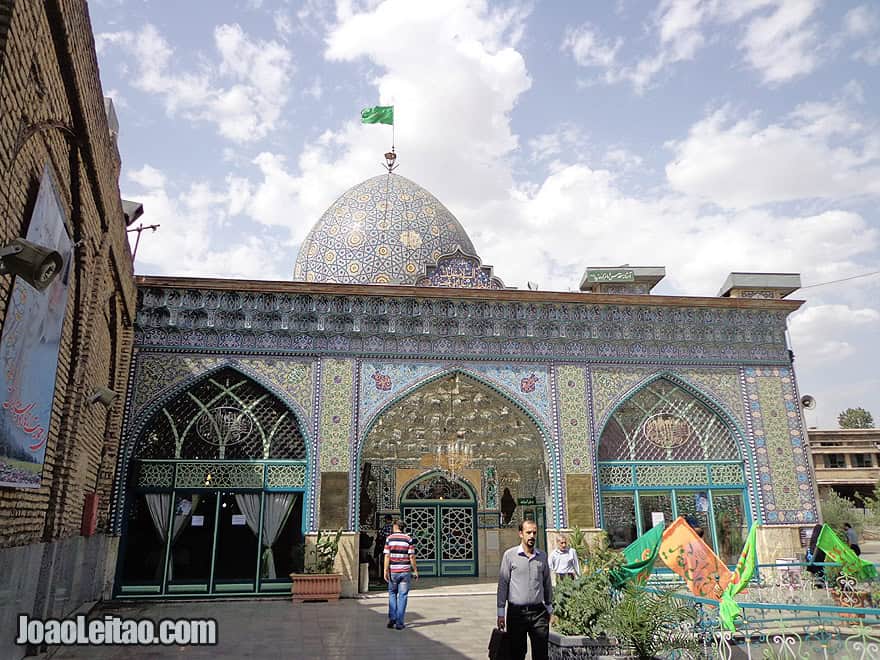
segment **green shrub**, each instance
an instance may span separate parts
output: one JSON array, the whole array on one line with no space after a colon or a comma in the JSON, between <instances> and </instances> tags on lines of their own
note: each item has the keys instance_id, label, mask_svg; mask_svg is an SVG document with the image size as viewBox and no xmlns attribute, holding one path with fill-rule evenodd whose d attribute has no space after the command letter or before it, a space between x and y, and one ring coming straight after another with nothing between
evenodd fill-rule
<instances>
[{"instance_id":1,"label":"green shrub","mask_svg":"<svg viewBox=\"0 0 880 660\"><path fill-rule=\"evenodd\" d=\"M820 497L819 502L824 522L833 529L845 540L844 529L844 523L849 522L861 537L864 515L862 510L856 508L855 503L848 498L840 496L834 490Z\"/></svg>"}]
</instances>

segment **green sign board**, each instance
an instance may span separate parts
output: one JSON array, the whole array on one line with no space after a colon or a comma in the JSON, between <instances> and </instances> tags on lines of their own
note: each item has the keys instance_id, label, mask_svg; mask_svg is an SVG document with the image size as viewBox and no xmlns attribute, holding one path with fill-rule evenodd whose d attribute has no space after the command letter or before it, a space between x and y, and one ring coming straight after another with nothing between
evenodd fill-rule
<instances>
[{"instance_id":1,"label":"green sign board","mask_svg":"<svg viewBox=\"0 0 880 660\"><path fill-rule=\"evenodd\" d=\"M588 270L587 275L587 281L593 283L606 283L633 282L635 279L634 271L630 269L603 269L599 270Z\"/></svg>"},{"instance_id":2,"label":"green sign board","mask_svg":"<svg viewBox=\"0 0 880 660\"><path fill-rule=\"evenodd\" d=\"M536 497L523 497L521 498L517 498L517 505L536 505Z\"/></svg>"}]
</instances>

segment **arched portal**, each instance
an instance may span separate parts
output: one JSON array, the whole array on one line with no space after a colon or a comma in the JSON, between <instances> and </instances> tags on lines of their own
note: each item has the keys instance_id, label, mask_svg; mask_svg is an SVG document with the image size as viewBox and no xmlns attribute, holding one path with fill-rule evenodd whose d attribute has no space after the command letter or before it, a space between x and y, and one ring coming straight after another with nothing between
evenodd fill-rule
<instances>
[{"instance_id":1,"label":"arched portal","mask_svg":"<svg viewBox=\"0 0 880 660\"><path fill-rule=\"evenodd\" d=\"M417 556L425 558L426 575L481 575L480 557L486 566L496 564L509 541L515 542L518 523L525 518L537 520L541 533L545 526L545 506L550 488L541 432L526 412L487 385L463 373L453 372L420 386L386 409L375 421L364 442L361 457L360 525L362 530L379 530L385 515L403 515L418 534L434 541L420 549ZM378 562L379 554L374 548L374 557Z\"/></svg>"},{"instance_id":2,"label":"arched portal","mask_svg":"<svg viewBox=\"0 0 880 660\"><path fill-rule=\"evenodd\" d=\"M645 385L620 404L609 417L600 437L598 448L599 487L602 523L614 548L622 548L663 519L667 525L678 516L683 516L704 538L727 563L734 563L742 546L743 536L750 519L745 468L735 430L716 412L681 385L668 378L658 378Z\"/></svg>"},{"instance_id":3,"label":"arched portal","mask_svg":"<svg viewBox=\"0 0 880 660\"><path fill-rule=\"evenodd\" d=\"M289 573L302 569L307 461L306 443L295 415L281 400L257 382L233 368L222 368L191 384L161 405L143 426L134 446L131 462L116 591L121 595L275 593L289 589Z\"/></svg>"}]
</instances>

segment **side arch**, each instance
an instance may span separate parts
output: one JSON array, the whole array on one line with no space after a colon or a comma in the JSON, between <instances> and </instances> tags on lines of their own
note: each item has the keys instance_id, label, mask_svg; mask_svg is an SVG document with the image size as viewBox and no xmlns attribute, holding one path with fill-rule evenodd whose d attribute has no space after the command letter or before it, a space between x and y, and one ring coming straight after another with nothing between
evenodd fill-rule
<instances>
[{"instance_id":1,"label":"side arch","mask_svg":"<svg viewBox=\"0 0 880 660\"><path fill-rule=\"evenodd\" d=\"M404 500L404 494L414 485L435 475L440 476L444 476L439 470L433 469L426 469L424 472L410 479L400 488L401 500ZM455 481L461 483L469 491L471 498L476 505L479 501L479 495L478 490L470 480L463 476L457 476Z\"/></svg>"},{"instance_id":2,"label":"side arch","mask_svg":"<svg viewBox=\"0 0 880 660\"><path fill-rule=\"evenodd\" d=\"M594 463L597 467L597 475L594 483L597 520L600 520L601 498L600 492L602 481L599 470L600 443L609 423L616 413L642 391L652 384L662 380L675 386L691 396L717 418L730 434L743 465L746 495L746 503L751 513L752 520L758 521L763 519L757 487L754 444L738 419L723 402L699 385L692 382L682 375L669 370L662 370L648 376L619 396L604 415L595 430L596 441L592 449Z\"/></svg>"},{"instance_id":3,"label":"side arch","mask_svg":"<svg viewBox=\"0 0 880 660\"><path fill-rule=\"evenodd\" d=\"M352 464L354 471L349 494L350 528L358 531L360 527L360 508L361 468L364 448L367 440L378 420L412 393L427 385L450 376L461 375L487 388L513 406L530 420L536 428L541 439L544 459L548 474L551 502L550 510L551 518L547 525L565 525L565 517L561 473L561 464L558 446L554 433L538 415L509 391L488 380L479 373L459 367L439 371L410 384L386 402L367 420L363 427L358 428L357 441L352 454Z\"/></svg>"},{"instance_id":4,"label":"side arch","mask_svg":"<svg viewBox=\"0 0 880 660\"><path fill-rule=\"evenodd\" d=\"M145 428L160 409L200 382L223 370L232 370L251 380L274 396L291 413L303 440L306 457L306 501L309 509L314 506L316 491L316 480L315 442L309 421L300 406L281 390L262 375L232 360L228 360L192 375L177 383L141 409L136 418L129 423L124 434L123 449L119 454L117 461L117 480L113 527L116 533L120 532L125 499L128 491L131 474L131 462L143 438Z\"/></svg>"}]
</instances>

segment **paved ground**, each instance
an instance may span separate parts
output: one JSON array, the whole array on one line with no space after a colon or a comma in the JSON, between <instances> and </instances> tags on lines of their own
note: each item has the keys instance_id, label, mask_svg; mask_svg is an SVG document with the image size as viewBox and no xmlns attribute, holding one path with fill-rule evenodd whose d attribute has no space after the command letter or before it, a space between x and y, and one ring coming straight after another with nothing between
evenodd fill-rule
<instances>
[{"instance_id":1,"label":"paved ground","mask_svg":"<svg viewBox=\"0 0 880 660\"><path fill-rule=\"evenodd\" d=\"M63 648L51 655L53 659L107 660L112 659L139 660L150 658L177 658L186 660L208 658L337 658L408 660L486 658L488 640L495 623L494 582L461 586L431 583L426 579L411 592L406 616L408 627L401 631L387 629L387 595L375 593L361 599L347 599L332 603L314 603L294 604L287 600L200 601L163 603L111 603L100 606L92 614L97 617L112 614L128 618L215 618L218 623L218 645L214 647L100 647Z\"/></svg>"}]
</instances>

